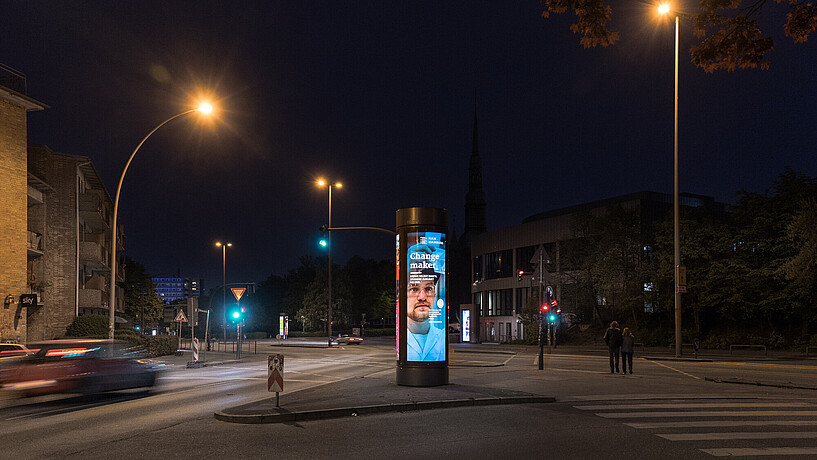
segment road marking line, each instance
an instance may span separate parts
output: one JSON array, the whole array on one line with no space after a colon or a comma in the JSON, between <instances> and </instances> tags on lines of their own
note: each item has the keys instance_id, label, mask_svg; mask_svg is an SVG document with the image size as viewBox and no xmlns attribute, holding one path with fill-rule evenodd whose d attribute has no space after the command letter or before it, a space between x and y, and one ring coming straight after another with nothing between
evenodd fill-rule
<instances>
[{"instance_id":1,"label":"road marking line","mask_svg":"<svg viewBox=\"0 0 817 460\"><path fill-rule=\"evenodd\" d=\"M668 411L666 412L638 412L616 413L596 413L595 415L605 418L647 418L670 417L757 417L780 416L817 416L817 411L695 411L673 412Z\"/></svg>"},{"instance_id":2,"label":"road marking line","mask_svg":"<svg viewBox=\"0 0 817 460\"><path fill-rule=\"evenodd\" d=\"M817 425L817 420L779 420L773 421L741 420L735 421L705 421L683 422L666 422L644 423L625 423L625 425L638 429L675 428L691 428L726 427L749 426L804 426Z\"/></svg>"},{"instance_id":3,"label":"road marking line","mask_svg":"<svg viewBox=\"0 0 817 460\"><path fill-rule=\"evenodd\" d=\"M807 432L738 432L704 433L656 434L656 436L672 441L698 441L721 440L749 440L772 439L813 439L817 438L817 432L813 431Z\"/></svg>"},{"instance_id":4,"label":"road marking line","mask_svg":"<svg viewBox=\"0 0 817 460\"><path fill-rule=\"evenodd\" d=\"M700 450L713 456L760 456L797 455L813 455L817 454L817 448L809 447L775 447L773 448L724 448L700 449Z\"/></svg>"},{"instance_id":5,"label":"road marking line","mask_svg":"<svg viewBox=\"0 0 817 460\"><path fill-rule=\"evenodd\" d=\"M689 377L691 377L695 379L702 380L702 378L695 376L685 372L664 364L660 362L654 361L649 361L655 364L661 366L679 373Z\"/></svg>"},{"instance_id":6,"label":"road marking line","mask_svg":"<svg viewBox=\"0 0 817 460\"><path fill-rule=\"evenodd\" d=\"M706 402L702 403L655 403L633 404L597 405L573 406L582 410L603 410L608 409L612 410L637 409L660 409L683 408L715 408L719 407L723 408L728 407L814 407L814 404L806 403L778 403L770 402L766 403L760 402Z\"/></svg>"},{"instance_id":7,"label":"road marking line","mask_svg":"<svg viewBox=\"0 0 817 460\"><path fill-rule=\"evenodd\" d=\"M735 395L725 396L720 394L700 395L676 394L677 395L667 394L624 394L622 395L597 395L575 396L561 398L562 401L602 401L625 400L664 400L713 399L728 400L751 399L755 400L760 399L756 396Z\"/></svg>"}]
</instances>

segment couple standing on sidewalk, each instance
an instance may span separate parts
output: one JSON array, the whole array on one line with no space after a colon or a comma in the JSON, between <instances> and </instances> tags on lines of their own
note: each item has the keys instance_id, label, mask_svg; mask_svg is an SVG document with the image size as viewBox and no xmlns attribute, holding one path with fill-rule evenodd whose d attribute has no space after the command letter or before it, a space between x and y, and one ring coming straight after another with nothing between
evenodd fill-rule
<instances>
[{"instance_id":1,"label":"couple standing on sidewalk","mask_svg":"<svg viewBox=\"0 0 817 460\"><path fill-rule=\"evenodd\" d=\"M610 363L610 373L619 373L619 352L621 356L622 374L626 374L629 364L629 373L632 374L634 338L629 328L624 328L623 333L616 321L612 321L604 336L604 340L608 347Z\"/></svg>"}]
</instances>

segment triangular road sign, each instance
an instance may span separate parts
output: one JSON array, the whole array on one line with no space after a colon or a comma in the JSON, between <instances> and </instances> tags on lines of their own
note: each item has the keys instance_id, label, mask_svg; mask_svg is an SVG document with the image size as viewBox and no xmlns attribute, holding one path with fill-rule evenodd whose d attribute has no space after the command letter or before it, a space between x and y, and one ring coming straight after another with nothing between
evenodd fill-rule
<instances>
[{"instance_id":1,"label":"triangular road sign","mask_svg":"<svg viewBox=\"0 0 817 460\"><path fill-rule=\"evenodd\" d=\"M188 320L185 315L183 310L179 310L174 320L174 322L188 322Z\"/></svg>"},{"instance_id":2,"label":"triangular road sign","mask_svg":"<svg viewBox=\"0 0 817 460\"><path fill-rule=\"evenodd\" d=\"M246 288L231 288L231 290L237 302L241 300L240 299L243 295L246 290Z\"/></svg>"},{"instance_id":3,"label":"triangular road sign","mask_svg":"<svg viewBox=\"0 0 817 460\"><path fill-rule=\"evenodd\" d=\"M539 264L540 260L546 263L550 263L550 259L549 256L544 248L544 245L540 245L537 249L530 261L531 264Z\"/></svg>"}]
</instances>

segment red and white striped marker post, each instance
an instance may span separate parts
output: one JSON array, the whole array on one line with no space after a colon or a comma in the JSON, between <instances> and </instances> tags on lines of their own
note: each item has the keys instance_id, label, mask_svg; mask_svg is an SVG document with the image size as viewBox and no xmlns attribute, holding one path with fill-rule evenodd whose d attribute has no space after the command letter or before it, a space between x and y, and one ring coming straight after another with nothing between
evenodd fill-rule
<instances>
[{"instance_id":1,"label":"red and white striped marker post","mask_svg":"<svg viewBox=\"0 0 817 460\"><path fill-rule=\"evenodd\" d=\"M283 391L283 379L284 355L280 354L268 355L268 391L272 392L276 392L276 407L279 407L279 393Z\"/></svg>"},{"instance_id":2,"label":"red and white striped marker post","mask_svg":"<svg viewBox=\"0 0 817 460\"><path fill-rule=\"evenodd\" d=\"M199 361L199 342L197 338L193 338L192 345L192 350L193 362L195 363Z\"/></svg>"}]
</instances>

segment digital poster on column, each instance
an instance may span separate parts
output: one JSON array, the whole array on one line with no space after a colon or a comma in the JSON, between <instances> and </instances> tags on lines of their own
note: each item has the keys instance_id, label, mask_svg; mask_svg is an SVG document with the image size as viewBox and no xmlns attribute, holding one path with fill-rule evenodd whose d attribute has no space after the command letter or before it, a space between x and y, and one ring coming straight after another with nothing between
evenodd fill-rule
<instances>
[{"instance_id":1,"label":"digital poster on column","mask_svg":"<svg viewBox=\"0 0 817 460\"><path fill-rule=\"evenodd\" d=\"M447 313L445 291L445 234L436 232L407 233L407 257L408 261L407 298L406 310L407 318L406 357L407 361L446 361L446 321Z\"/></svg>"}]
</instances>

